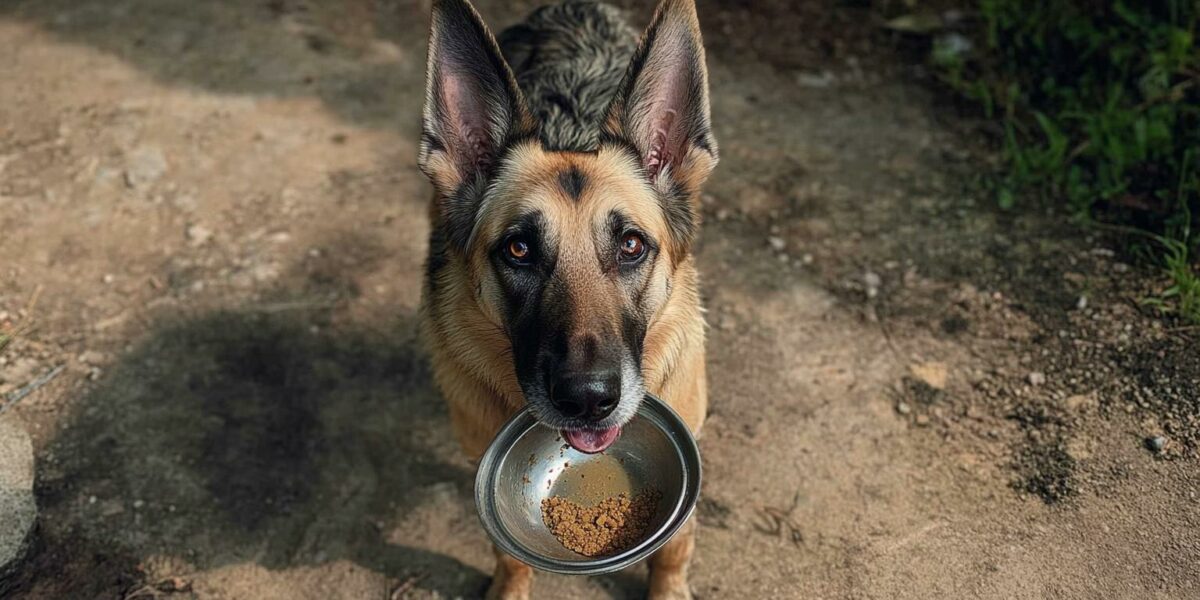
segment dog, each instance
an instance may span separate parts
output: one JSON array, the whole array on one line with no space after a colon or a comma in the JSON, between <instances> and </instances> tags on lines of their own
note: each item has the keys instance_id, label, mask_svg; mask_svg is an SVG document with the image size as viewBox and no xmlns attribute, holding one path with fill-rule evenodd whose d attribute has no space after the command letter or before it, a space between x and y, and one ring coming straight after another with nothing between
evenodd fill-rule
<instances>
[{"instance_id":1,"label":"dog","mask_svg":"<svg viewBox=\"0 0 1200 600\"><path fill-rule=\"evenodd\" d=\"M433 0L425 102L418 163L434 188L421 320L436 382L447 403L454 431L467 456L477 460L505 421L527 404L542 424L561 430L566 441L581 452L600 452L613 443L648 391L668 402L698 435L706 414L705 325L692 249L698 231L700 190L719 160L711 128L705 55L694 0L662 0L640 41L615 8L598 2L571 1L538 9L525 22L503 31L498 41L467 0ZM694 524L690 524L650 558L649 598L690 598L686 570L694 547ZM499 551L488 598L528 598L532 584L532 568Z\"/></svg>"}]
</instances>

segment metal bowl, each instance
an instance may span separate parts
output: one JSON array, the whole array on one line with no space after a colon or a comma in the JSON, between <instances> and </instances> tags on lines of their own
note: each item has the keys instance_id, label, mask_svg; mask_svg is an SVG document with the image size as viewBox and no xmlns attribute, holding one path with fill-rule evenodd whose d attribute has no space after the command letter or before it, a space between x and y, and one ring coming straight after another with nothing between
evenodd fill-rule
<instances>
[{"instance_id":1,"label":"metal bowl","mask_svg":"<svg viewBox=\"0 0 1200 600\"><path fill-rule=\"evenodd\" d=\"M541 425L526 408L506 422L482 458L476 476L475 501L484 529L497 546L511 556L538 569L565 574L586 575L613 572L643 560L667 542L689 518L698 499L701 479L701 462L698 447L686 424L666 403L648 394L633 419L623 427L620 438L601 454L580 453L564 443L558 431ZM654 489L662 495L644 539L619 553L595 557L587 557L565 548L542 521L541 501L556 495L589 507L620 493L633 494Z\"/></svg>"}]
</instances>

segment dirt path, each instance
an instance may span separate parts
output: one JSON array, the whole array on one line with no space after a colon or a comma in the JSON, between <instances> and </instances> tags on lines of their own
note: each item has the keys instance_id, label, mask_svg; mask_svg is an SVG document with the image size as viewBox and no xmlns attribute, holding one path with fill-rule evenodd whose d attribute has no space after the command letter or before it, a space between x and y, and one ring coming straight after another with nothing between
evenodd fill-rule
<instances>
[{"instance_id":1,"label":"dirt path","mask_svg":"<svg viewBox=\"0 0 1200 600\"><path fill-rule=\"evenodd\" d=\"M67 372L14 409L36 439L41 532L24 595L33 598L118 598L151 585L160 595L207 598L384 598L400 587L409 598L478 596L492 560L469 499L473 468L459 457L414 332L429 192L413 164L424 61L424 16L417 2L227 2L62 0L0 3L0 313L0 326L37 325L0 358L0 393L62 363ZM708 2L700 11L710 42L714 117L723 160L710 191L699 258L710 312L712 413L702 444L707 467L694 588L701 598L1184 598L1200 590L1200 481L1194 458L1200 373L1194 337L1147 317L1131 301L1156 282L1094 240L1048 226L1044 217L999 215L967 184L982 155L936 102L892 67L858 12L815 2L739 11ZM641 594L644 568L593 580L541 575L535 592L542 598L626 598ZM492 24L512 23L528 2L480 2ZM1157 455L1142 444L1158 434L1167 444Z\"/></svg>"}]
</instances>

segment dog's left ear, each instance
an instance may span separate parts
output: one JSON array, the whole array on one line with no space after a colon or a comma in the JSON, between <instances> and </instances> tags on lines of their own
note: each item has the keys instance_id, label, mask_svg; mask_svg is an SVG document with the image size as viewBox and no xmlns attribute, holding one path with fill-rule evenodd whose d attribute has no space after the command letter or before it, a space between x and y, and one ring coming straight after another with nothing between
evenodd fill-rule
<instances>
[{"instance_id":1,"label":"dog's left ear","mask_svg":"<svg viewBox=\"0 0 1200 600\"><path fill-rule=\"evenodd\" d=\"M705 55L694 0L663 0L658 7L609 110L604 125L605 134L631 141L641 158L643 168L653 184L661 191L680 191L689 196L697 195L700 187L716 165L718 156L716 142L711 132Z\"/></svg>"},{"instance_id":2,"label":"dog's left ear","mask_svg":"<svg viewBox=\"0 0 1200 600\"><path fill-rule=\"evenodd\" d=\"M418 161L420 167L433 182L442 198L451 198L463 183L473 183L489 173L497 156L510 136L532 130L532 121L512 73L502 57L493 36L473 7L465 0L433 0L422 137ZM443 207L448 213L461 212L457 207Z\"/></svg>"}]
</instances>

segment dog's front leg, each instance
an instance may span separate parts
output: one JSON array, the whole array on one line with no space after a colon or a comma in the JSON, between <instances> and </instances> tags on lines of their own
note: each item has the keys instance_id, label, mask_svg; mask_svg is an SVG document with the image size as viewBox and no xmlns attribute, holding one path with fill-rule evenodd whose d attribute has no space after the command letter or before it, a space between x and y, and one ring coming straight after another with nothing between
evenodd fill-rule
<instances>
[{"instance_id":1,"label":"dog's front leg","mask_svg":"<svg viewBox=\"0 0 1200 600\"><path fill-rule=\"evenodd\" d=\"M690 519L679 531L672 540L665 545L650 558L649 600L690 600L692 596L687 580L687 571L693 553L695 541L695 519Z\"/></svg>"},{"instance_id":2,"label":"dog's front leg","mask_svg":"<svg viewBox=\"0 0 1200 600\"><path fill-rule=\"evenodd\" d=\"M532 568L505 553L498 548L493 548L497 559L493 578L486 596L486 600L525 600L529 599L533 578L533 572Z\"/></svg>"}]
</instances>

